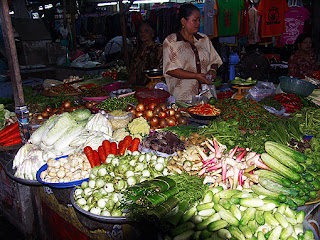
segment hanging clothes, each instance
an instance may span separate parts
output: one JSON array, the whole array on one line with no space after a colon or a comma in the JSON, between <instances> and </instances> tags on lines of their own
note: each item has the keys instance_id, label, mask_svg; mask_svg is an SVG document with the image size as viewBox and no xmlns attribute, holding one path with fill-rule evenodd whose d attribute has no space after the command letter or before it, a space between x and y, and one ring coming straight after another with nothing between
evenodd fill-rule
<instances>
[{"instance_id":1,"label":"hanging clothes","mask_svg":"<svg viewBox=\"0 0 320 240\"><path fill-rule=\"evenodd\" d=\"M256 44L258 41L259 43L259 21L258 10L254 7L256 6L253 6L249 9L248 14L249 18L248 27L248 44Z\"/></svg>"},{"instance_id":2,"label":"hanging clothes","mask_svg":"<svg viewBox=\"0 0 320 240\"><path fill-rule=\"evenodd\" d=\"M285 14L288 10L288 6L286 0L261 0L259 4L258 11L258 15L261 15L260 28L262 37L269 37L278 36L285 32L286 31L285 26Z\"/></svg>"},{"instance_id":3,"label":"hanging clothes","mask_svg":"<svg viewBox=\"0 0 320 240\"><path fill-rule=\"evenodd\" d=\"M204 25L203 33L209 36L213 36L214 34L214 26L215 28L214 21L214 17L218 11L216 0L206 0L203 7L203 27Z\"/></svg>"},{"instance_id":4,"label":"hanging clothes","mask_svg":"<svg viewBox=\"0 0 320 240\"><path fill-rule=\"evenodd\" d=\"M285 22L286 32L282 34L282 36L280 40L280 43L285 44L292 44L296 41L297 36L303 33L304 22L309 19L309 12L306 8L302 7L290 7L288 12L285 13Z\"/></svg>"},{"instance_id":5,"label":"hanging clothes","mask_svg":"<svg viewBox=\"0 0 320 240\"><path fill-rule=\"evenodd\" d=\"M234 0L218 0L218 35L221 36L230 36L239 34L240 28L240 20L239 22L241 11L243 10L244 6L244 1L242 0L232 1Z\"/></svg>"}]
</instances>

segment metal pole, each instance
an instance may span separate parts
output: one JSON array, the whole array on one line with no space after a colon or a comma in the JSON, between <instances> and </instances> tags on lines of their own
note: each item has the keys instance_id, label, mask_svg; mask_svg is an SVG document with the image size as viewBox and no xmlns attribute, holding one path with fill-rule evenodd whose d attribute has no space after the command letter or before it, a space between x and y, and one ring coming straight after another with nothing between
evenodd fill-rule
<instances>
[{"instance_id":1,"label":"metal pole","mask_svg":"<svg viewBox=\"0 0 320 240\"><path fill-rule=\"evenodd\" d=\"M8 63L12 85L13 92L15 104L15 106L24 106L25 104L21 78L19 65L16 48L13 31L11 19L9 14L9 10L7 0L0 0L0 24L2 29Z\"/></svg>"}]
</instances>

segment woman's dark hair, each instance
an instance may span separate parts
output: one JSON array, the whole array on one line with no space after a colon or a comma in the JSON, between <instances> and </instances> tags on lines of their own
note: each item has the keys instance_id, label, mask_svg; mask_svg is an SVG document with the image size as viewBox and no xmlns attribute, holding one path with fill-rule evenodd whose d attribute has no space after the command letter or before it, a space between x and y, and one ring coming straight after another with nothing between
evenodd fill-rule
<instances>
[{"instance_id":1,"label":"woman's dark hair","mask_svg":"<svg viewBox=\"0 0 320 240\"><path fill-rule=\"evenodd\" d=\"M151 28L153 33L154 33L154 40L156 36L156 33L155 28L153 23L154 22L152 22L148 20L145 20L141 21L138 27L138 32L139 34L140 27L145 24L146 25L147 25Z\"/></svg>"},{"instance_id":2,"label":"woman's dark hair","mask_svg":"<svg viewBox=\"0 0 320 240\"><path fill-rule=\"evenodd\" d=\"M195 11L200 11L195 5L188 3L189 4L184 4L180 6L178 16L178 23L179 25L178 30L180 30L182 26L181 21L182 18L188 19L193 13Z\"/></svg>"},{"instance_id":3,"label":"woman's dark hair","mask_svg":"<svg viewBox=\"0 0 320 240\"><path fill-rule=\"evenodd\" d=\"M295 41L294 43L294 47L296 51L297 50L299 49L298 45L302 43L306 38L308 38L312 39L312 36L311 35L306 33L303 33L299 35L298 36Z\"/></svg>"}]
</instances>

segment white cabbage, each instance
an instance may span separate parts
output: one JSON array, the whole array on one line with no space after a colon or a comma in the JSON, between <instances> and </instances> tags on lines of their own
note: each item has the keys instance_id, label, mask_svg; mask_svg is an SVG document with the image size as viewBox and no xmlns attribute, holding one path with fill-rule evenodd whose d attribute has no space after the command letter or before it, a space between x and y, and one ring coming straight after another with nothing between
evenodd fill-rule
<instances>
[{"instance_id":1,"label":"white cabbage","mask_svg":"<svg viewBox=\"0 0 320 240\"><path fill-rule=\"evenodd\" d=\"M42 142L48 146L52 145L67 131L69 127L75 126L77 124L75 120L73 118L68 112L65 112L58 116L58 117L51 128L46 134L42 136Z\"/></svg>"},{"instance_id":2,"label":"white cabbage","mask_svg":"<svg viewBox=\"0 0 320 240\"><path fill-rule=\"evenodd\" d=\"M29 141L33 144L40 144L42 137L45 132L48 132L45 130L49 130L49 126L54 122L57 117L57 115L53 115L43 124L35 131L34 132L30 137Z\"/></svg>"}]
</instances>

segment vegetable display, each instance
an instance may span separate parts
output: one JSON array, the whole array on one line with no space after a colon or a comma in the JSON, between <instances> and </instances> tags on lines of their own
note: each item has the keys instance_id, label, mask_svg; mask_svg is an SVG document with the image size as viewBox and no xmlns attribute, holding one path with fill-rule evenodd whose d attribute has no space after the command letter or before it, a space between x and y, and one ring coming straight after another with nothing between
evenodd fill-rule
<instances>
[{"instance_id":1,"label":"vegetable display","mask_svg":"<svg viewBox=\"0 0 320 240\"><path fill-rule=\"evenodd\" d=\"M239 128L242 129L257 130L264 129L267 124L274 116L266 110L257 102L253 100L244 98L237 100L229 98L222 99L218 99L216 105L221 111L221 117L223 120L234 119L239 122Z\"/></svg>"},{"instance_id":2,"label":"vegetable display","mask_svg":"<svg viewBox=\"0 0 320 240\"><path fill-rule=\"evenodd\" d=\"M158 104L152 102L148 104L139 103L135 108L134 108L130 106L127 107L127 111L129 111L133 113L133 117L136 118L142 117L146 119L149 123L152 129L156 129L179 125L184 125L188 124L186 118L182 116L181 112L172 108L168 108L166 104L162 103Z\"/></svg>"},{"instance_id":3,"label":"vegetable display","mask_svg":"<svg viewBox=\"0 0 320 240\"><path fill-rule=\"evenodd\" d=\"M103 110L109 111L118 110L126 110L128 103L135 105L137 104L137 99L132 95L128 95L130 96L120 97L114 97L108 98L102 102L97 105L97 108Z\"/></svg>"},{"instance_id":4,"label":"vegetable display","mask_svg":"<svg viewBox=\"0 0 320 240\"><path fill-rule=\"evenodd\" d=\"M156 177L169 174L166 168L168 159L154 155L150 153L146 154L135 151L130 154L122 156L116 156L112 154L109 154L105 162L99 166L95 166L92 170L89 176L89 180L82 183L80 188L75 191L74 199L79 206L84 210L98 215L107 216L123 216L127 215L123 212L122 213L121 200L123 196L123 191L129 187L141 182L152 179Z\"/></svg>"},{"instance_id":5,"label":"vegetable display","mask_svg":"<svg viewBox=\"0 0 320 240\"><path fill-rule=\"evenodd\" d=\"M88 178L91 170L91 167L87 159L84 154L80 154L76 153L71 155L67 157L63 157L56 160L54 159L49 159L47 162L48 167L45 171L41 172L40 177L44 182L53 183L62 183L74 181L83 179Z\"/></svg>"},{"instance_id":6,"label":"vegetable display","mask_svg":"<svg viewBox=\"0 0 320 240\"><path fill-rule=\"evenodd\" d=\"M5 146L9 146L19 144L22 142L19 129L18 122L15 122L15 123L8 125L0 131L0 145Z\"/></svg>"},{"instance_id":7,"label":"vegetable display","mask_svg":"<svg viewBox=\"0 0 320 240\"><path fill-rule=\"evenodd\" d=\"M204 197L199 201L194 204L190 204L182 213L182 216L179 211L170 218L178 217L179 221L166 221L173 226L167 233L169 239L238 239L242 240L249 239L289 239L314 238L313 234L311 230L304 230L302 223L305 216L305 211L296 212L290 209L289 205L273 200L269 200L261 195L256 194L249 189L237 190L222 190L222 187L215 187L206 191Z\"/></svg>"},{"instance_id":8,"label":"vegetable display","mask_svg":"<svg viewBox=\"0 0 320 240\"><path fill-rule=\"evenodd\" d=\"M272 169L272 171L262 170L255 171L253 174L259 176L259 184L252 186L252 189L255 193L264 195L287 204L293 209L303 205L307 202L318 197L318 192L320 189L320 182L318 179L320 165L307 161L307 157L303 154L284 145L273 142L266 142L265 147L266 153L262 153L261 157L265 164Z\"/></svg>"},{"instance_id":9,"label":"vegetable display","mask_svg":"<svg viewBox=\"0 0 320 240\"><path fill-rule=\"evenodd\" d=\"M220 114L221 112L221 110L209 104L201 104L199 105L198 105L188 108L188 111L194 114L206 116L216 116Z\"/></svg>"}]
</instances>

